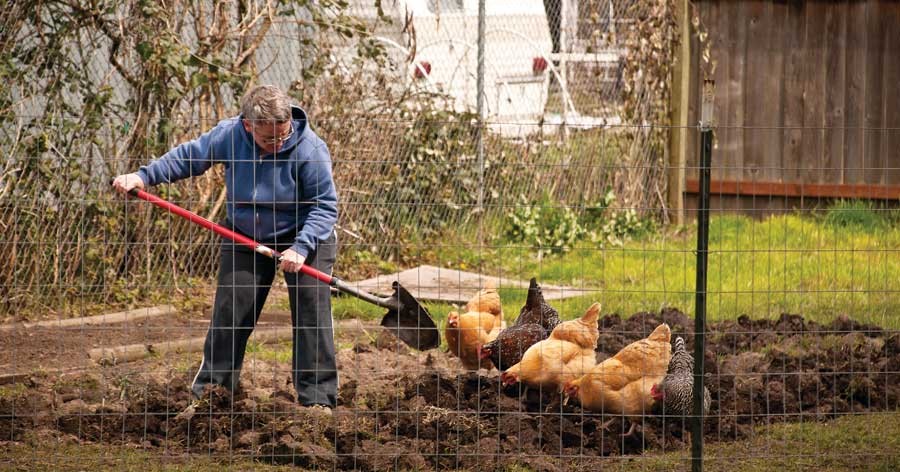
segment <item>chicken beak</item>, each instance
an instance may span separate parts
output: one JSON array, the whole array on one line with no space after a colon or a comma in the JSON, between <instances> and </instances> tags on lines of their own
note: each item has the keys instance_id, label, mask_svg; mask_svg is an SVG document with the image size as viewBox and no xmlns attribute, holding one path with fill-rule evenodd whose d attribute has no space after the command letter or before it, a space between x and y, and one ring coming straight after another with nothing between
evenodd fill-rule
<instances>
[{"instance_id":1,"label":"chicken beak","mask_svg":"<svg viewBox=\"0 0 900 472\"><path fill-rule=\"evenodd\" d=\"M574 385L570 384L564 385L563 394L563 400L562 404L567 405L570 399L578 393Z\"/></svg>"}]
</instances>

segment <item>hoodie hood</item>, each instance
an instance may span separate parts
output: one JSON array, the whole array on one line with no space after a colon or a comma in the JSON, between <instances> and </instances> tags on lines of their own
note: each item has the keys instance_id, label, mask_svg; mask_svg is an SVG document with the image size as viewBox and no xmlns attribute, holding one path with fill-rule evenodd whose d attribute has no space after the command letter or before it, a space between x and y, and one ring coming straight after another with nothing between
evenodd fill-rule
<instances>
[{"instance_id":1,"label":"hoodie hood","mask_svg":"<svg viewBox=\"0 0 900 472\"><path fill-rule=\"evenodd\" d=\"M293 124L294 132L283 145L281 149L276 152L276 158L287 158L293 150L305 137L309 129L307 114L301 107L291 105L291 120ZM251 133L243 129L243 136L246 141L260 151L259 147L255 141ZM273 153L263 153L260 157L269 155ZM243 122L243 115L239 115L239 120Z\"/></svg>"}]
</instances>

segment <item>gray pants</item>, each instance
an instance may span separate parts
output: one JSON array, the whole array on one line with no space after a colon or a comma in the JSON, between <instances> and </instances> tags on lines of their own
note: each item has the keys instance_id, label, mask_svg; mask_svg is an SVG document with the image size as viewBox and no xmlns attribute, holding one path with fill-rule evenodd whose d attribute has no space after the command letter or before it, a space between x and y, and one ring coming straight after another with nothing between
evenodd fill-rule
<instances>
[{"instance_id":1,"label":"gray pants","mask_svg":"<svg viewBox=\"0 0 900 472\"><path fill-rule=\"evenodd\" d=\"M228 241L222 241L218 282L210 327L206 338L202 363L192 385L193 394L199 398L207 384L221 385L234 392L237 386L248 339L255 326L267 297L277 269L276 261ZM334 407L336 403L337 377L329 285L301 273L285 273L292 316L293 339L292 377L299 403L304 405L321 404ZM333 232L330 238L319 243L316 251L310 254L305 263L327 274L331 274L336 257L336 238ZM280 252L290 245L275 245Z\"/></svg>"}]
</instances>

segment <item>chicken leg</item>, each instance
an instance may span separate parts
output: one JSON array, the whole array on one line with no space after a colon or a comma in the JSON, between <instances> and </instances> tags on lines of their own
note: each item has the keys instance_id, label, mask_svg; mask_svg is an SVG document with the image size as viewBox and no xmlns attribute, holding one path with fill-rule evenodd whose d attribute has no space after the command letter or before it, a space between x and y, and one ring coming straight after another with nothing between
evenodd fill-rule
<instances>
[{"instance_id":1,"label":"chicken leg","mask_svg":"<svg viewBox=\"0 0 900 472\"><path fill-rule=\"evenodd\" d=\"M631 437L633 434L637 424L636 422L629 420L630 426L627 432L622 434L622 437ZM603 431L608 431L609 425L618 418L612 418L605 422L600 425L600 429L605 430Z\"/></svg>"},{"instance_id":2,"label":"chicken leg","mask_svg":"<svg viewBox=\"0 0 900 472\"><path fill-rule=\"evenodd\" d=\"M600 425L600 429L604 430L605 431L609 431L609 427L616 418L612 418L607 421L603 423Z\"/></svg>"}]
</instances>

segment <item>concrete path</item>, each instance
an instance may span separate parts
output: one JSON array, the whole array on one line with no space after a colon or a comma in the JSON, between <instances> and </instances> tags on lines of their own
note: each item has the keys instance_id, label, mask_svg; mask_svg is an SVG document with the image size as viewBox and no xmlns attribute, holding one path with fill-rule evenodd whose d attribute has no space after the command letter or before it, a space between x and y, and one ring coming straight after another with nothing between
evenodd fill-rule
<instances>
[{"instance_id":1,"label":"concrete path","mask_svg":"<svg viewBox=\"0 0 900 472\"><path fill-rule=\"evenodd\" d=\"M385 296L390 295L392 282L398 281L415 297L420 300L439 301L454 303L465 303L480 289L486 286L493 286L499 288L513 288L528 289L529 280L520 280L424 265L397 273L385 275L357 282L348 282L352 285L369 292ZM546 300L555 300L580 296L596 290L579 288L540 284Z\"/></svg>"}]
</instances>

